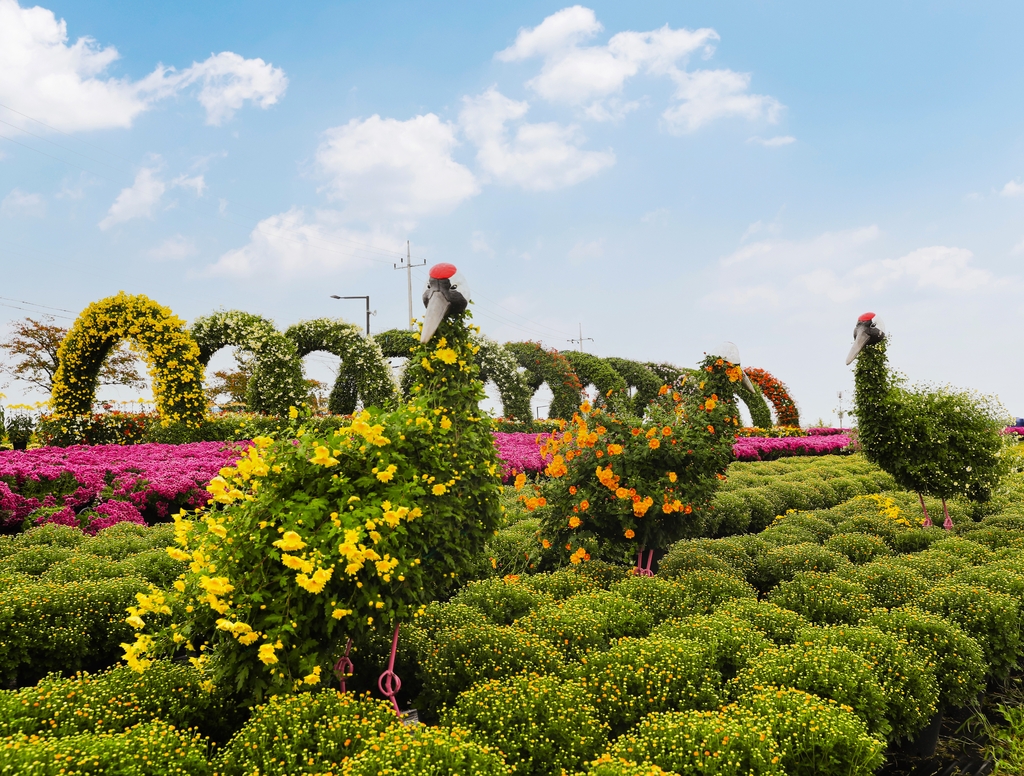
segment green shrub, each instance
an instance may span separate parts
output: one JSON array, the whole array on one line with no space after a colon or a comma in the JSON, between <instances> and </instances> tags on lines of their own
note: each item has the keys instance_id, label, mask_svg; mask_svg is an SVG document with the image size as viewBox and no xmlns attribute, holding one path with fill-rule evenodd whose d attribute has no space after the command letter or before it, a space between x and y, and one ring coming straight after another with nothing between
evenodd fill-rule
<instances>
[{"instance_id":1,"label":"green shrub","mask_svg":"<svg viewBox=\"0 0 1024 776\"><path fill-rule=\"evenodd\" d=\"M887 739L892 728L886 717L886 697L869 662L845 647L819 644L794 644L767 650L751 661L747 669L738 674L733 684L736 695L740 696L772 687L793 687L852 708L866 724L870 734Z\"/></svg>"},{"instance_id":2,"label":"green shrub","mask_svg":"<svg viewBox=\"0 0 1024 776\"><path fill-rule=\"evenodd\" d=\"M65 560L52 565L40 576L40 580L55 583L62 583L104 579L127 576L123 567L117 562L110 559L83 553L76 553Z\"/></svg>"},{"instance_id":3,"label":"green shrub","mask_svg":"<svg viewBox=\"0 0 1024 776\"><path fill-rule=\"evenodd\" d=\"M124 576L136 576L158 587L167 588L187 569L188 564L175 560L168 555L165 549L158 548L145 550L127 557L118 563Z\"/></svg>"},{"instance_id":4,"label":"green shrub","mask_svg":"<svg viewBox=\"0 0 1024 776\"><path fill-rule=\"evenodd\" d=\"M54 545L32 545L19 550L5 558L3 562L6 570L37 576L42 574L55 564L65 561L76 554L74 550Z\"/></svg>"},{"instance_id":5,"label":"green shrub","mask_svg":"<svg viewBox=\"0 0 1024 776\"><path fill-rule=\"evenodd\" d=\"M877 606L888 608L893 608L910 603L918 599L927 592L929 585L922 575L918 572L886 558L859 566L855 566L841 573L844 578L862 585Z\"/></svg>"},{"instance_id":6,"label":"green shrub","mask_svg":"<svg viewBox=\"0 0 1024 776\"><path fill-rule=\"evenodd\" d=\"M932 527L928 528L914 529L897 532L884 538L888 545L897 553L916 553L926 550L936 542L946 538L946 533L941 527Z\"/></svg>"},{"instance_id":7,"label":"green shrub","mask_svg":"<svg viewBox=\"0 0 1024 776\"><path fill-rule=\"evenodd\" d=\"M707 540L683 540L674 544L659 564L658 575L667 578L672 578L684 573L695 571L713 571L730 574L740 573L723 560L712 554L704 545Z\"/></svg>"},{"instance_id":8,"label":"green shrub","mask_svg":"<svg viewBox=\"0 0 1024 776\"><path fill-rule=\"evenodd\" d=\"M591 763L589 769L585 772L585 776L675 776L670 772L666 772L658 766L651 763L638 764L620 757L613 758L610 754L606 753Z\"/></svg>"},{"instance_id":9,"label":"green shrub","mask_svg":"<svg viewBox=\"0 0 1024 776\"><path fill-rule=\"evenodd\" d=\"M458 694L480 681L507 677L523 672L533 671L542 674L561 675L564 671L563 660L558 650L547 640L517 628L486 623L480 623L447 630L434 635L433 648L421 665L424 701L431 706L451 705Z\"/></svg>"},{"instance_id":10,"label":"green shrub","mask_svg":"<svg viewBox=\"0 0 1024 776\"><path fill-rule=\"evenodd\" d=\"M43 526L33 527L15 537L10 537L10 553L24 547L50 545L72 549L90 541L81 530L73 527L54 524L48 524ZM5 553L0 550L0 557L5 557Z\"/></svg>"},{"instance_id":11,"label":"green shrub","mask_svg":"<svg viewBox=\"0 0 1024 776\"><path fill-rule=\"evenodd\" d=\"M955 573L949 580L952 583L972 585L980 585L989 589L1012 596L1024 605L1024 575L1017 570L1021 567L1015 564L1015 568L988 565L968 568Z\"/></svg>"},{"instance_id":12,"label":"green shrub","mask_svg":"<svg viewBox=\"0 0 1024 776\"><path fill-rule=\"evenodd\" d=\"M782 547L800 544L810 544L818 547L817 538L813 532L795 525L787 525L783 523L764 530L759 534L759 538L765 543L773 547Z\"/></svg>"},{"instance_id":13,"label":"green shrub","mask_svg":"<svg viewBox=\"0 0 1024 776\"><path fill-rule=\"evenodd\" d=\"M573 566L552 572L527 575L522 577L520 581L524 584L540 592L548 594L555 600L561 600L577 594L592 592L602 588L593 577L584 574L579 571L577 567Z\"/></svg>"},{"instance_id":14,"label":"green shrub","mask_svg":"<svg viewBox=\"0 0 1024 776\"><path fill-rule=\"evenodd\" d=\"M206 735L221 737L225 731L224 724L231 716L224 693L201 688L202 677L193 666L156 660L144 677L126 667L120 667L98 674L80 673L67 680L51 674L34 686L14 691L0 691L0 737L18 734L46 734L52 736L66 736L89 732L120 732L136 724L159 719L180 728L197 727Z\"/></svg>"},{"instance_id":15,"label":"green shrub","mask_svg":"<svg viewBox=\"0 0 1024 776\"><path fill-rule=\"evenodd\" d=\"M776 688L772 687L739 699L739 705L746 707L759 717L770 721L773 736L779 745L781 767L788 776L821 776L825 774L843 774L847 776L870 776L881 766L884 759L884 743L869 734L866 724L850 708L791 687Z\"/></svg>"},{"instance_id":16,"label":"green shrub","mask_svg":"<svg viewBox=\"0 0 1024 776\"><path fill-rule=\"evenodd\" d=\"M988 669L981 646L957 625L943 617L912 607L902 607L887 612L877 611L871 614L865 622L908 643L918 651L924 664L934 669L938 681L940 702L947 707L963 707L984 688L984 679Z\"/></svg>"},{"instance_id":17,"label":"green shrub","mask_svg":"<svg viewBox=\"0 0 1024 776\"><path fill-rule=\"evenodd\" d=\"M981 524L971 524L972 530L964 535L971 541L982 545L994 552L1009 547L1024 548L1024 530L1014 530L998 526Z\"/></svg>"},{"instance_id":18,"label":"green shrub","mask_svg":"<svg viewBox=\"0 0 1024 776\"><path fill-rule=\"evenodd\" d=\"M600 616L585 610L567 610L561 602L541 607L515 622L516 627L537 637L548 641L556 647L568 661L578 660L589 652L607 649L609 641Z\"/></svg>"},{"instance_id":19,"label":"green shrub","mask_svg":"<svg viewBox=\"0 0 1024 776\"><path fill-rule=\"evenodd\" d=\"M205 776L213 771L208 759L208 743L199 735L186 730L180 730L162 721L155 721L136 726L120 733L92 733L61 737L42 737L19 735L8 737L0 748L0 773L18 774L22 776L78 776L108 774L123 776Z\"/></svg>"},{"instance_id":20,"label":"green shrub","mask_svg":"<svg viewBox=\"0 0 1024 776\"><path fill-rule=\"evenodd\" d=\"M930 548L933 552L943 552L964 560L970 565L975 566L983 564L991 559L991 550L969 538L957 537L949 537L933 543Z\"/></svg>"},{"instance_id":21,"label":"green shrub","mask_svg":"<svg viewBox=\"0 0 1024 776\"><path fill-rule=\"evenodd\" d=\"M768 638L748 622L736 616L724 613L717 613L713 615L699 615L681 620L671 620L663 623L654 630L652 636L695 641L710 648L715 667L726 681L732 679L755 656L771 645Z\"/></svg>"},{"instance_id":22,"label":"green shrub","mask_svg":"<svg viewBox=\"0 0 1024 776\"><path fill-rule=\"evenodd\" d=\"M867 534L855 533L837 534L828 540L824 545L827 549L842 554L851 562L858 565L868 563L880 557L892 555L892 551L886 543L879 537Z\"/></svg>"},{"instance_id":23,"label":"green shrub","mask_svg":"<svg viewBox=\"0 0 1024 776\"><path fill-rule=\"evenodd\" d=\"M837 570L850 563L841 553L831 551L814 543L807 542L773 548L763 557L759 579L764 586L762 590L766 592L781 582L791 580L800 572L820 572L825 573Z\"/></svg>"},{"instance_id":24,"label":"green shrub","mask_svg":"<svg viewBox=\"0 0 1024 776\"><path fill-rule=\"evenodd\" d=\"M826 521L814 516L813 513L800 512L785 515L776 525L790 529L796 528L809 533L813 536L816 543L823 543L836 533L835 527Z\"/></svg>"},{"instance_id":25,"label":"green shrub","mask_svg":"<svg viewBox=\"0 0 1024 776\"><path fill-rule=\"evenodd\" d=\"M500 529L485 542L482 557L486 559L487 570L493 569L500 576L525 573L532 568L539 546L537 535L540 528L540 521L535 518L527 518Z\"/></svg>"},{"instance_id":26,"label":"green shrub","mask_svg":"<svg viewBox=\"0 0 1024 776\"><path fill-rule=\"evenodd\" d=\"M649 712L683 709L705 709L718 707L723 700L722 676L715 666L715 656L710 646L686 640L652 636L645 639L624 639L607 651L589 656L586 662L576 667L576 680L589 692L600 715L616 733L626 730Z\"/></svg>"},{"instance_id":27,"label":"green shrub","mask_svg":"<svg viewBox=\"0 0 1024 776\"><path fill-rule=\"evenodd\" d=\"M341 776L454 776L505 776L509 770L500 753L473 741L468 732L416 725L411 727L396 726L381 734L359 754L342 762Z\"/></svg>"},{"instance_id":28,"label":"green shrub","mask_svg":"<svg viewBox=\"0 0 1024 776\"><path fill-rule=\"evenodd\" d=\"M269 702L255 707L250 718L223 749L218 758L218 771L225 776L247 776L256 772L266 776L290 776L294 774L319 774L331 771L338 772L345 758L355 755L382 732L397 724L398 720L390 704L363 696L329 690L322 692L273 697Z\"/></svg>"},{"instance_id":29,"label":"green shrub","mask_svg":"<svg viewBox=\"0 0 1024 776\"><path fill-rule=\"evenodd\" d=\"M805 617L791 610L766 601L739 600L726 603L716 614L727 614L738 618L748 623L754 628L764 633L768 639L776 644L792 644L801 630L811 624Z\"/></svg>"},{"instance_id":30,"label":"green shrub","mask_svg":"<svg viewBox=\"0 0 1024 776\"><path fill-rule=\"evenodd\" d=\"M841 521L836 524L836 533L860 533L877 536L888 542L893 541L895 537L907 531L905 527L886 517L875 514L873 515L858 515Z\"/></svg>"},{"instance_id":31,"label":"green shrub","mask_svg":"<svg viewBox=\"0 0 1024 776\"><path fill-rule=\"evenodd\" d=\"M643 763L651 762L668 771L680 773L698 773L707 776L747 776L752 773L761 776L783 775L779 748L772 734L771 722L742 707L730 706L716 711L683 711L650 714L633 729L615 741L609 752L611 756Z\"/></svg>"},{"instance_id":32,"label":"green shrub","mask_svg":"<svg viewBox=\"0 0 1024 776\"><path fill-rule=\"evenodd\" d=\"M742 537L731 537L714 540L704 540L702 544L707 552L721 559L750 582L758 566L758 559L762 551L767 549L762 542L758 542L757 536L750 535Z\"/></svg>"},{"instance_id":33,"label":"green shrub","mask_svg":"<svg viewBox=\"0 0 1024 776\"><path fill-rule=\"evenodd\" d=\"M125 622L126 607L135 603L135 594L148 591L148 586L134 577L60 584L42 581L35 581L8 585L0 599L0 682L28 684L53 671L94 670L112 665L121 655L120 643L130 640L133 632Z\"/></svg>"},{"instance_id":34,"label":"green shrub","mask_svg":"<svg viewBox=\"0 0 1024 776\"><path fill-rule=\"evenodd\" d=\"M451 603L462 604L476 608L492 622L499 625L509 625L517 619L524 616L537 607L552 601L551 597L521 582L518 578L491 578L469 583L464 587L451 599Z\"/></svg>"},{"instance_id":35,"label":"green shrub","mask_svg":"<svg viewBox=\"0 0 1024 776\"><path fill-rule=\"evenodd\" d=\"M502 752L513 773L519 776L556 776L581 769L586 761L593 759L607 744L608 726L601 721L588 693L576 683L555 677L531 674L480 683L460 695L452 708L442 714L442 724L467 730L473 738Z\"/></svg>"},{"instance_id":36,"label":"green shrub","mask_svg":"<svg viewBox=\"0 0 1024 776\"><path fill-rule=\"evenodd\" d=\"M866 659L870 664L886 698L886 717L892 726L892 735L895 740L909 737L927 725L936 712L939 691L934 668L921 660L917 652L908 644L874 626L834 626L822 628L809 628L799 636L803 642L845 647Z\"/></svg>"},{"instance_id":37,"label":"green shrub","mask_svg":"<svg viewBox=\"0 0 1024 776\"><path fill-rule=\"evenodd\" d=\"M790 581L782 583L771 592L768 600L782 607L799 613L815 624L854 624L869 613L873 605L871 597L863 586L855 582L843 579L836 575L811 572L801 572Z\"/></svg>"},{"instance_id":38,"label":"green shrub","mask_svg":"<svg viewBox=\"0 0 1024 776\"><path fill-rule=\"evenodd\" d=\"M966 568L970 565L967 561L947 553L930 550L917 553L899 556L891 560L920 574L929 581L940 581L945 579L956 571Z\"/></svg>"},{"instance_id":39,"label":"green shrub","mask_svg":"<svg viewBox=\"0 0 1024 776\"><path fill-rule=\"evenodd\" d=\"M744 533L750 529L751 511L745 500L735 493L722 490L716 493L713 503L713 516L716 523L716 535L721 536Z\"/></svg>"},{"instance_id":40,"label":"green shrub","mask_svg":"<svg viewBox=\"0 0 1024 776\"><path fill-rule=\"evenodd\" d=\"M756 598L756 592L746 583L733 575L710 571L702 572L688 572L670 580L654 577L633 577L613 585L612 592L632 600L649 613L655 623L669 619L710 612L722 602L734 598Z\"/></svg>"},{"instance_id":41,"label":"green shrub","mask_svg":"<svg viewBox=\"0 0 1024 776\"><path fill-rule=\"evenodd\" d=\"M1020 602L1013 597L976 585L947 583L938 585L916 603L920 608L940 615L958 624L979 643L993 675L1000 679L1005 678L1016 661L1020 640Z\"/></svg>"}]
</instances>

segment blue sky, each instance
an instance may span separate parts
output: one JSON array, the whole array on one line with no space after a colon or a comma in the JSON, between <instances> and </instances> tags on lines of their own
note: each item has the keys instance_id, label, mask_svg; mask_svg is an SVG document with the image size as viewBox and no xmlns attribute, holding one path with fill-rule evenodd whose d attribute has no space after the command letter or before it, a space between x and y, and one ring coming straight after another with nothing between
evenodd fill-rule
<instances>
[{"instance_id":1,"label":"blue sky","mask_svg":"<svg viewBox=\"0 0 1024 776\"><path fill-rule=\"evenodd\" d=\"M333 302L328 295L370 294L376 331L405 324L405 277L391 266L409 238L415 260L454 262L472 285L477 323L499 341L533 339L563 349L582 323L587 349L599 354L690 364L723 339L735 341L746 365L766 368L789 385L808 422L834 420L835 391L852 389L851 370L842 364L857 316L868 309L881 315L892 335L891 361L914 381L955 384L998 395L1010 412L1024 416L1023 370L1013 351L1022 323L1019 268L1024 252L1024 81L1018 38L1024 7L1009 3L906 2L839 4L765 2L531 3L144 4L53 2L36 8L0 0L0 296L74 311L117 290L148 294L188 320L221 307L261 313L285 326L299 319L331 314L362 322L359 302ZM321 356L309 362L311 374L326 378L330 362ZM25 312L4 305L0 324Z\"/></svg>"}]
</instances>

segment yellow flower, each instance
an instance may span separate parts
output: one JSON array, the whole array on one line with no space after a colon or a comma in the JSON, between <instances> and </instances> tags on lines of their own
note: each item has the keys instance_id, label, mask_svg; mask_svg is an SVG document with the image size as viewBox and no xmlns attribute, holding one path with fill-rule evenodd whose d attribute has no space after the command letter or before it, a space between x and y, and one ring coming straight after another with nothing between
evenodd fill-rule
<instances>
[{"instance_id":1,"label":"yellow flower","mask_svg":"<svg viewBox=\"0 0 1024 776\"><path fill-rule=\"evenodd\" d=\"M660 441L656 438L651 438L648 443L649 448L653 450L660 448Z\"/></svg>"},{"instance_id":2,"label":"yellow flower","mask_svg":"<svg viewBox=\"0 0 1024 776\"><path fill-rule=\"evenodd\" d=\"M631 529L627 529L625 532L625 538L629 539L633 539L635 536L635 532Z\"/></svg>"},{"instance_id":3,"label":"yellow flower","mask_svg":"<svg viewBox=\"0 0 1024 776\"><path fill-rule=\"evenodd\" d=\"M308 460L312 463L326 467L330 467L338 464L340 461L330 456L330 450L326 447L321 445L316 447L314 456Z\"/></svg>"},{"instance_id":4,"label":"yellow flower","mask_svg":"<svg viewBox=\"0 0 1024 776\"><path fill-rule=\"evenodd\" d=\"M447 487L443 484L435 484L432 488L433 495L438 496L443 495L447 491Z\"/></svg>"},{"instance_id":5,"label":"yellow flower","mask_svg":"<svg viewBox=\"0 0 1024 776\"><path fill-rule=\"evenodd\" d=\"M234 590L234 586L230 584L227 577L216 577L200 576L200 586L207 592L213 596L224 596Z\"/></svg>"},{"instance_id":6,"label":"yellow flower","mask_svg":"<svg viewBox=\"0 0 1024 776\"><path fill-rule=\"evenodd\" d=\"M305 684L314 685L319 683L321 679L321 666L315 666L313 672L306 676L302 680Z\"/></svg>"},{"instance_id":7,"label":"yellow flower","mask_svg":"<svg viewBox=\"0 0 1024 776\"><path fill-rule=\"evenodd\" d=\"M290 406L288 411L289 419L296 419L298 416L298 411L296 407Z\"/></svg>"},{"instance_id":8,"label":"yellow flower","mask_svg":"<svg viewBox=\"0 0 1024 776\"><path fill-rule=\"evenodd\" d=\"M675 483L677 480L677 475L675 472L671 471L667 473L668 478L670 482Z\"/></svg>"},{"instance_id":9,"label":"yellow flower","mask_svg":"<svg viewBox=\"0 0 1024 776\"><path fill-rule=\"evenodd\" d=\"M208 525L208 531L213 534L222 539L226 538L227 532L226 528L222 525L218 523L210 522Z\"/></svg>"},{"instance_id":10,"label":"yellow flower","mask_svg":"<svg viewBox=\"0 0 1024 776\"><path fill-rule=\"evenodd\" d=\"M339 620L344 617L353 613L353 610L349 609L335 608L332 613L332 617Z\"/></svg>"},{"instance_id":11,"label":"yellow flower","mask_svg":"<svg viewBox=\"0 0 1024 776\"><path fill-rule=\"evenodd\" d=\"M442 418L440 424L441 428L446 430L452 427L452 421L446 416Z\"/></svg>"},{"instance_id":12,"label":"yellow flower","mask_svg":"<svg viewBox=\"0 0 1024 776\"><path fill-rule=\"evenodd\" d=\"M394 477L394 475L397 470L397 465L391 464L383 471L377 472L376 477L380 482L390 482Z\"/></svg>"},{"instance_id":13,"label":"yellow flower","mask_svg":"<svg viewBox=\"0 0 1024 776\"><path fill-rule=\"evenodd\" d=\"M450 348L443 347L437 349L434 354L436 358L449 365L454 364L458 359L456 352Z\"/></svg>"},{"instance_id":14,"label":"yellow flower","mask_svg":"<svg viewBox=\"0 0 1024 776\"><path fill-rule=\"evenodd\" d=\"M275 646L268 643L260 646L258 652L258 657L260 661L267 665L275 664L279 661L275 654Z\"/></svg>"},{"instance_id":15,"label":"yellow flower","mask_svg":"<svg viewBox=\"0 0 1024 776\"><path fill-rule=\"evenodd\" d=\"M292 555L284 554L282 557L282 562L285 566L294 570L300 570L307 574L313 570L313 563Z\"/></svg>"},{"instance_id":16,"label":"yellow flower","mask_svg":"<svg viewBox=\"0 0 1024 776\"><path fill-rule=\"evenodd\" d=\"M332 575L333 569L328 569L318 568L310 578L305 574L300 574L295 578L299 586L312 593L317 594L322 592L327 581L329 581Z\"/></svg>"},{"instance_id":17,"label":"yellow flower","mask_svg":"<svg viewBox=\"0 0 1024 776\"><path fill-rule=\"evenodd\" d=\"M525 486L527 479L525 473L520 473L516 475L514 482L514 487L516 491L520 490Z\"/></svg>"},{"instance_id":18,"label":"yellow flower","mask_svg":"<svg viewBox=\"0 0 1024 776\"><path fill-rule=\"evenodd\" d=\"M286 531L283 535L282 539L273 542L273 545L287 552L292 552L303 548L307 545L295 531Z\"/></svg>"},{"instance_id":19,"label":"yellow flower","mask_svg":"<svg viewBox=\"0 0 1024 776\"><path fill-rule=\"evenodd\" d=\"M568 524L571 529L575 529L579 527L582 523L582 522L577 516L573 516L569 518Z\"/></svg>"},{"instance_id":20,"label":"yellow flower","mask_svg":"<svg viewBox=\"0 0 1024 776\"><path fill-rule=\"evenodd\" d=\"M184 562L191 560L190 554L175 547L167 547L166 550L167 554L174 560Z\"/></svg>"}]
</instances>

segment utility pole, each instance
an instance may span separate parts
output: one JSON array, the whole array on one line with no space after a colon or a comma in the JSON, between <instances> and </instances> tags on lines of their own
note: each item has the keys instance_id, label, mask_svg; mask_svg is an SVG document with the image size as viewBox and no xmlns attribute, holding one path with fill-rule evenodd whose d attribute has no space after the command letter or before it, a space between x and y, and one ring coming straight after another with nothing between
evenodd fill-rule
<instances>
[{"instance_id":1,"label":"utility pole","mask_svg":"<svg viewBox=\"0 0 1024 776\"><path fill-rule=\"evenodd\" d=\"M594 342L593 338L584 338L582 334L582 325L580 322L579 327L579 339L572 339L566 340L572 343L579 345L579 351L583 353L583 344L584 340Z\"/></svg>"},{"instance_id":2,"label":"utility pole","mask_svg":"<svg viewBox=\"0 0 1024 776\"><path fill-rule=\"evenodd\" d=\"M407 257L399 263L394 265L394 269L405 269L407 273L408 307L408 312L409 316L408 325L411 332L414 328L412 284L411 269L415 266L426 266L425 260L418 264L414 265L411 261L411 250L410 241L407 240Z\"/></svg>"},{"instance_id":3,"label":"utility pole","mask_svg":"<svg viewBox=\"0 0 1024 776\"><path fill-rule=\"evenodd\" d=\"M843 393L844 392L840 391L836 393L839 401L838 407L835 411L837 414L839 419L840 429L844 428L843 427L843 417L847 414L844 409L842 401L843 399Z\"/></svg>"},{"instance_id":4,"label":"utility pole","mask_svg":"<svg viewBox=\"0 0 1024 776\"><path fill-rule=\"evenodd\" d=\"M371 315L376 315L376 311L370 311L370 298L368 295L364 296L346 296L330 295L330 298L335 299L361 299L365 300L366 310L366 334L368 338L370 335L370 319Z\"/></svg>"}]
</instances>

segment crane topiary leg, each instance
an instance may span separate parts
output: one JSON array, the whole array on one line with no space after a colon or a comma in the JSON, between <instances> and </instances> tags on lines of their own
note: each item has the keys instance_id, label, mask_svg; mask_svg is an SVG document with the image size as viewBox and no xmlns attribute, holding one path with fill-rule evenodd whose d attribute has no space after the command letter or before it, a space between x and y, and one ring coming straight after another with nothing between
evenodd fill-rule
<instances>
[{"instance_id":1,"label":"crane topiary leg","mask_svg":"<svg viewBox=\"0 0 1024 776\"><path fill-rule=\"evenodd\" d=\"M919 499L925 518L922 524L922 527L931 527L933 524L927 511L923 497L921 493L917 492Z\"/></svg>"}]
</instances>

